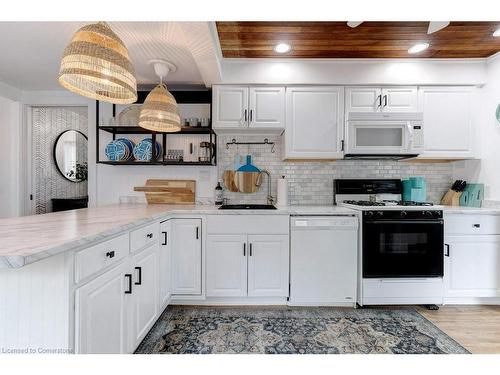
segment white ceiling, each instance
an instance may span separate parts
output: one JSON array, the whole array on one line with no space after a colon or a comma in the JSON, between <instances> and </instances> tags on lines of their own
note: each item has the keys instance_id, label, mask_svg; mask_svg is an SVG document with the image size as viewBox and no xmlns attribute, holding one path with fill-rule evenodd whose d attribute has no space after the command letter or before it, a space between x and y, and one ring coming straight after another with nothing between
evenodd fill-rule
<instances>
[{"instance_id":1,"label":"white ceiling","mask_svg":"<svg viewBox=\"0 0 500 375\"><path fill-rule=\"evenodd\" d=\"M57 81L60 59L66 46L75 31L86 23L82 22L0 22L0 48L2 52L0 60L0 81L22 90L49 90L61 88ZM204 82L198 64L203 71L205 62L196 61L197 55L195 50L193 56L191 35L185 35L186 25L190 22L110 22L111 28L116 32L126 45L136 71L137 79L139 84L151 84L157 82L157 78L148 62L151 59L165 59L177 66L177 71L167 77L167 84L208 84L212 82ZM213 49L211 36L205 33L205 37L199 42L206 45L208 49Z\"/></svg>"}]
</instances>

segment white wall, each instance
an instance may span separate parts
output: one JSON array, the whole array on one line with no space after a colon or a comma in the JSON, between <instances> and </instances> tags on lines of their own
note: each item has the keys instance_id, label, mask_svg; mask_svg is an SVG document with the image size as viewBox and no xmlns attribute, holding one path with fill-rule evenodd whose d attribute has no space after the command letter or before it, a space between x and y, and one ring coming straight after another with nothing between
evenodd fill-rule
<instances>
[{"instance_id":1,"label":"white wall","mask_svg":"<svg viewBox=\"0 0 500 375\"><path fill-rule=\"evenodd\" d=\"M423 59L418 60L406 59L395 60L391 59L340 59L336 60L310 59L281 60L276 59L225 59L222 64L222 83L273 84L347 84L360 85L397 84L434 85L481 85L485 83L486 71L484 60L464 60L456 59L452 60L444 59L437 60Z\"/></svg>"},{"instance_id":2,"label":"white wall","mask_svg":"<svg viewBox=\"0 0 500 375\"><path fill-rule=\"evenodd\" d=\"M478 130L479 145L479 156L481 160L456 163L455 170L455 176L473 182L481 182L485 184L485 199L490 200L500 201L500 124L495 117L496 108L500 103L500 53L488 61L486 68L486 84L482 90L481 101L480 126Z\"/></svg>"},{"instance_id":3,"label":"white wall","mask_svg":"<svg viewBox=\"0 0 500 375\"><path fill-rule=\"evenodd\" d=\"M20 178L19 170L20 166L20 103L0 96L0 218L12 217L20 215L21 208L19 194Z\"/></svg>"}]
</instances>

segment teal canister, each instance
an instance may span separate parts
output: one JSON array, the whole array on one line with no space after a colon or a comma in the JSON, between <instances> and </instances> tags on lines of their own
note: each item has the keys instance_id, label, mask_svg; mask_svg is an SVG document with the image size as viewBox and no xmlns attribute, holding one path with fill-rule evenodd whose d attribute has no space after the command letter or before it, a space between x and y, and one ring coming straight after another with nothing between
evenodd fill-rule
<instances>
[{"instance_id":1,"label":"teal canister","mask_svg":"<svg viewBox=\"0 0 500 375\"><path fill-rule=\"evenodd\" d=\"M411 199L411 195L412 185L410 180L409 179L406 179L402 180L402 200L405 201L410 201Z\"/></svg>"},{"instance_id":2,"label":"teal canister","mask_svg":"<svg viewBox=\"0 0 500 375\"><path fill-rule=\"evenodd\" d=\"M426 184L425 177L412 177L408 180L410 180L411 186L411 193L410 200L416 202L426 202L427 197L426 188Z\"/></svg>"}]
</instances>

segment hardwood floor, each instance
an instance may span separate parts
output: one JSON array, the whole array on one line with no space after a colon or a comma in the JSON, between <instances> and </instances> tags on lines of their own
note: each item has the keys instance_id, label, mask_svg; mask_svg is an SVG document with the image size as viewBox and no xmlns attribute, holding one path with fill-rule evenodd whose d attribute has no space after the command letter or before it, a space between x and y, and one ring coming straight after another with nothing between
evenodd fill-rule
<instances>
[{"instance_id":1,"label":"hardwood floor","mask_svg":"<svg viewBox=\"0 0 500 375\"><path fill-rule=\"evenodd\" d=\"M477 354L500 354L500 306L469 306L462 305L458 306L443 306L437 311L430 311L422 307L418 307L419 312L472 353Z\"/></svg>"}]
</instances>

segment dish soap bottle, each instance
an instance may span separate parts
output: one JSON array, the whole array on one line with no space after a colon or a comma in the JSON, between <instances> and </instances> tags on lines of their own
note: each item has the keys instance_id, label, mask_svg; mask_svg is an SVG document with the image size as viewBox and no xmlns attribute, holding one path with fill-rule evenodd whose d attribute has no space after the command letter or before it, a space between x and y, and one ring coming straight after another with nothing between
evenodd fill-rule
<instances>
[{"instance_id":1,"label":"dish soap bottle","mask_svg":"<svg viewBox=\"0 0 500 375\"><path fill-rule=\"evenodd\" d=\"M214 193L214 197L215 205L222 205L223 203L223 189L220 182L219 180L215 188Z\"/></svg>"}]
</instances>

